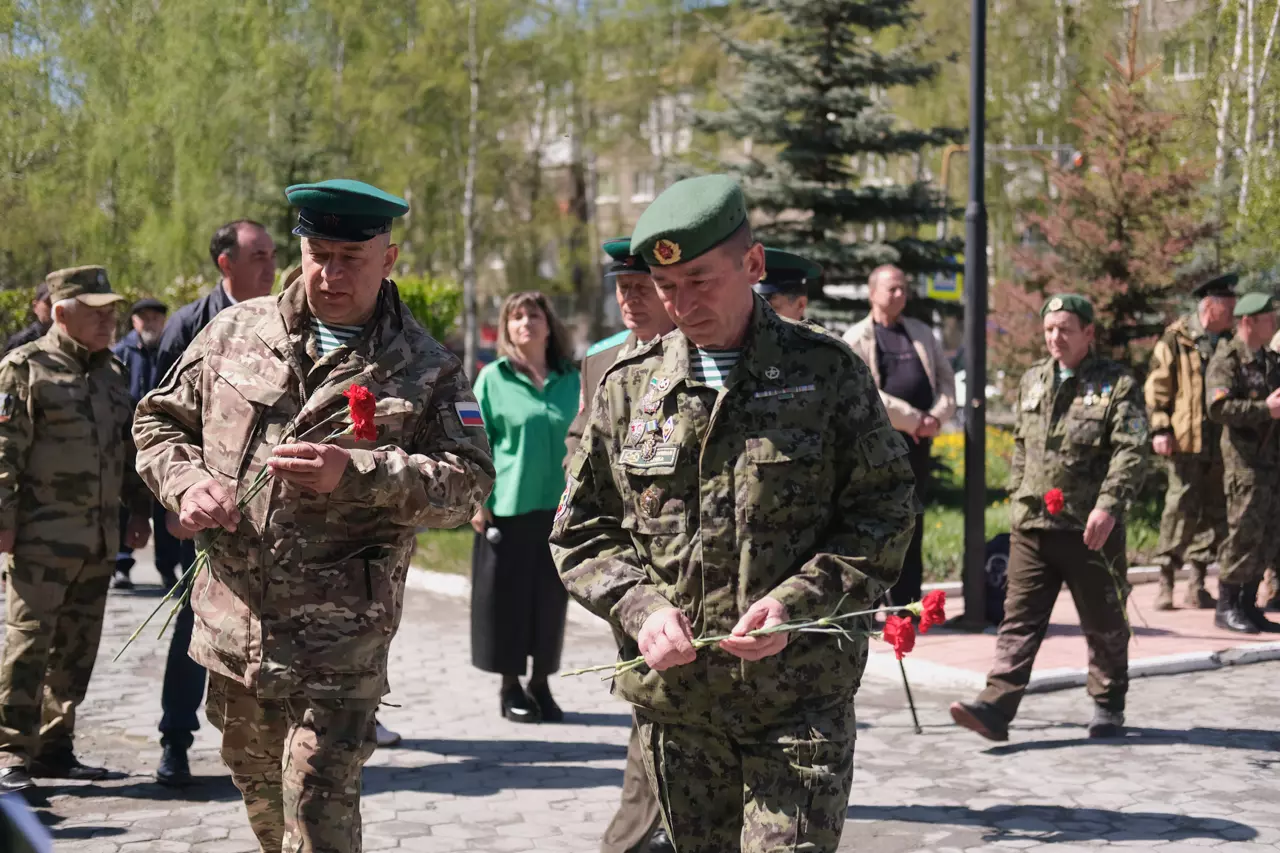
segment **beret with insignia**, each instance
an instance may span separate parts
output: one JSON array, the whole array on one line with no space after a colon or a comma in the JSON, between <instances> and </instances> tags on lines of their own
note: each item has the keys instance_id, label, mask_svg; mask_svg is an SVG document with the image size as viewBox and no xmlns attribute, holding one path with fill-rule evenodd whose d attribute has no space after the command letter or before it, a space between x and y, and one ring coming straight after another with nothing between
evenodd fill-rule
<instances>
[{"instance_id":1,"label":"beret with insignia","mask_svg":"<svg viewBox=\"0 0 1280 853\"><path fill-rule=\"evenodd\" d=\"M1095 318L1093 305L1087 299L1076 294L1060 294L1052 297L1046 301L1041 310L1040 314L1042 318L1051 313L1065 311L1076 315L1086 325L1093 323Z\"/></svg>"},{"instance_id":2,"label":"beret with insignia","mask_svg":"<svg viewBox=\"0 0 1280 853\"><path fill-rule=\"evenodd\" d=\"M346 179L335 179L312 184L291 185L284 191L289 203L298 209L298 223L292 233L297 236L342 242L364 242L391 230L392 220L404 215L410 209L406 201L363 182Z\"/></svg>"},{"instance_id":3,"label":"beret with insignia","mask_svg":"<svg viewBox=\"0 0 1280 853\"><path fill-rule=\"evenodd\" d=\"M626 237L619 237L605 242L601 246L611 259L611 263L605 270L606 279L621 274L645 274L649 273L649 267L642 257L630 253L630 239Z\"/></svg>"},{"instance_id":4,"label":"beret with insignia","mask_svg":"<svg viewBox=\"0 0 1280 853\"><path fill-rule=\"evenodd\" d=\"M1274 302L1272 297L1265 293L1253 292L1241 296L1236 303L1233 313L1236 318L1262 314L1274 310Z\"/></svg>"},{"instance_id":5,"label":"beret with insignia","mask_svg":"<svg viewBox=\"0 0 1280 853\"><path fill-rule=\"evenodd\" d=\"M1239 277L1235 271L1215 276L1201 283L1192 290L1193 297L1204 298L1210 296L1234 296Z\"/></svg>"},{"instance_id":6,"label":"beret with insignia","mask_svg":"<svg viewBox=\"0 0 1280 853\"><path fill-rule=\"evenodd\" d=\"M810 285L822 278L823 268L818 264L794 253L772 248L765 248L766 269L764 277L753 287L757 293L765 297L779 293L794 295L803 295L808 293Z\"/></svg>"},{"instance_id":7,"label":"beret with insignia","mask_svg":"<svg viewBox=\"0 0 1280 853\"><path fill-rule=\"evenodd\" d=\"M666 266L691 261L716 247L747 222L746 202L741 188L736 181L725 175L708 175L678 181L660 194L641 215L631 237L630 251L642 256L650 266Z\"/></svg>"},{"instance_id":8,"label":"beret with insignia","mask_svg":"<svg viewBox=\"0 0 1280 853\"><path fill-rule=\"evenodd\" d=\"M73 298L89 307L100 307L124 301L124 297L112 291L105 268L95 265L89 265L64 269L49 273L45 278L50 302L54 303Z\"/></svg>"}]
</instances>

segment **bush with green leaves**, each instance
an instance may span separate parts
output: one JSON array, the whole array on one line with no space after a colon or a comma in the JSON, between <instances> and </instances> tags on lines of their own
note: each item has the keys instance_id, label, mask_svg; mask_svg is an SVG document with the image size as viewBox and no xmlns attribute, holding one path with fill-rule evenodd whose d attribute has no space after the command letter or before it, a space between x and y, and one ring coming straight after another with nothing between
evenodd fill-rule
<instances>
[{"instance_id":1,"label":"bush with green leaves","mask_svg":"<svg viewBox=\"0 0 1280 853\"><path fill-rule=\"evenodd\" d=\"M449 338L461 315L462 295L461 288L451 280L424 275L399 278L395 280L401 298L414 317L437 341L444 342Z\"/></svg>"}]
</instances>

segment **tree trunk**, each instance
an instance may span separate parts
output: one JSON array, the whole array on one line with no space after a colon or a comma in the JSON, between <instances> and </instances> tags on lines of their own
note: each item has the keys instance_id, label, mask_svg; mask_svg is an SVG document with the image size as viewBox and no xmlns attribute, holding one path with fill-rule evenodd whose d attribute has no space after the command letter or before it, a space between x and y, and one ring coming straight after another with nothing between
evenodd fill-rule
<instances>
[{"instance_id":1,"label":"tree trunk","mask_svg":"<svg viewBox=\"0 0 1280 853\"><path fill-rule=\"evenodd\" d=\"M1242 55L1245 23L1243 10L1239 8L1239 0L1236 0L1237 14L1237 25L1232 60L1228 70L1223 76L1221 99L1216 110L1216 130L1215 165L1213 178L1216 195L1217 219L1220 224L1222 220L1222 191L1226 174L1228 125L1230 113L1231 98Z\"/></svg>"},{"instance_id":2,"label":"tree trunk","mask_svg":"<svg viewBox=\"0 0 1280 853\"><path fill-rule=\"evenodd\" d=\"M1278 21L1280 21L1280 0L1276 4L1260 63L1254 64L1254 23L1255 0L1247 0L1248 70L1246 102L1247 106L1244 133L1242 178L1237 211L1243 215L1247 209L1254 159L1254 142L1256 138L1256 131L1258 108L1258 94L1265 84Z\"/></svg>"},{"instance_id":3,"label":"tree trunk","mask_svg":"<svg viewBox=\"0 0 1280 853\"><path fill-rule=\"evenodd\" d=\"M468 141L462 207L463 233L462 279L463 287L464 353L464 368L469 380L475 380L478 347L477 284L475 253L475 187L478 153L478 117L480 97L480 64L477 45L477 0L468 0L468 67L470 87L470 101L468 123Z\"/></svg>"}]
</instances>

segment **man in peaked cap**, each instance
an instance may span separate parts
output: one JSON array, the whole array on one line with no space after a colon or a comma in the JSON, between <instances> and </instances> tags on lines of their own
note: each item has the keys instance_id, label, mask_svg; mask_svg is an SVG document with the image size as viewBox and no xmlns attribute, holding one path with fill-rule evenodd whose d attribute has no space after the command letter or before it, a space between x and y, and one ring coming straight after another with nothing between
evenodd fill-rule
<instances>
[{"instance_id":1,"label":"man in peaked cap","mask_svg":"<svg viewBox=\"0 0 1280 853\"><path fill-rule=\"evenodd\" d=\"M798 322L805 319L810 287L821 279L823 271L820 265L793 253L773 248L765 248L766 271L763 278L752 287L756 293L765 298L779 316Z\"/></svg>"},{"instance_id":2,"label":"man in peaked cap","mask_svg":"<svg viewBox=\"0 0 1280 853\"><path fill-rule=\"evenodd\" d=\"M1235 339L1220 342L1207 368L1205 380L1208 416L1223 427L1222 450L1226 492L1228 533L1219 553L1219 593L1214 622L1215 626L1234 632L1250 634L1280 632L1280 624L1270 622L1256 604L1264 569L1275 565L1280 553L1273 527L1280 516L1280 431L1275 424L1280 418L1280 357L1267 347L1277 327L1274 299L1265 293L1249 293L1239 298L1233 312L1239 323Z\"/></svg>"},{"instance_id":3,"label":"man in peaked cap","mask_svg":"<svg viewBox=\"0 0 1280 853\"><path fill-rule=\"evenodd\" d=\"M606 372L589 415L550 540L563 581L573 597L613 625L623 659L643 655L647 665L616 677L614 690L634 707L645 764L673 845L682 853L794 849L834 852L843 831L852 779L854 736L853 700L865 660L866 640L842 643L822 634L746 636L757 628L869 606L896 579L913 521L912 479L904 445L889 423L866 367L840 341L809 325L781 320L751 288L766 273L764 248L751 237L742 190L729 177L709 176L674 183L642 213L629 249L644 258L677 330L621 358ZM693 636L733 633L718 646L694 650Z\"/></svg>"},{"instance_id":4,"label":"man in peaked cap","mask_svg":"<svg viewBox=\"0 0 1280 853\"><path fill-rule=\"evenodd\" d=\"M210 671L206 716L223 734L222 754L245 801L251 826L263 850L361 851L361 768L375 747L374 709L388 689L387 652L399 622L407 567L418 528L455 527L470 519L491 488L494 472L483 428L463 425L476 406L460 362L416 324L388 276L398 256L389 234L393 219L406 213L406 202L361 182L338 180L288 188L287 197L299 210L295 233L302 238L302 273L278 296L253 299L224 309L194 341L159 387L141 402L135 426L139 471L186 531L221 531L216 539L201 537L211 560L194 580L191 657ZM364 387L375 399L374 437L339 431L353 426L345 394L354 386ZM246 503L245 488L265 467L269 485Z\"/></svg>"},{"instance_id":5,"label":"man in peaked cap","mask_svg":"<svg viewBox=\"0 0 1280 853\"><path fill-rule=\"evenodd\" d=\"M1168 482L1159 538L1160 585L1155 604L1157 610L1174 609L1174 575L1187 562L1192 572L1183 604L1188 608L1213 609L1216 603L1204 586L1208 565L1215 560L1227 532L1220 426L1208 418L1204 390L1204 374L1219 341L1231 335L1237 273L1226 273L1206 280L1191 291L1198 301L1196 309L1172 322L1155 346L1144 391L1152 429L1152 449L1167 462Z\"/></svg>"},{"instance_id":6,"label":"man in peaked cap","mask_svg":"<svg viewBox=\"0 0 1280 853\"><path fill-rule=\"evenodd\" d=\"M46 278L54 323L47 334L10 352L0 364L0 550L14 554L8 577L5 652L0 668L0 794L32 787L32 777L97 779L107 771L82 764L74 751L75 708L83 701L94 666L115 554L120 541L121 504L127 508L124 541L132 548L144 547L149 536L150 496L134 470L134 449L127 437L132 411L124 369L108 350L115 327L115 310L122 297L112 292L105 269L94 265L55 271Z\"/></svg>"},{"instance_id":7,"label":"man in peaked cap","mask_svg":"<svg viewBox=\"0 0 1280 853\"><path fill-rule=\"evenodd\" d=\"M1094 703L1094 716L1088 727L1089 738L1111 738L1122 734L1128 683L1127 651L1130 635L1125 611L1128 594L1124 514L1138 493L1145 472L1148 426L1140 389L1129 367L1094 354L1094 306L1078 294L1060 294L1047 299L1040 313L1049 357L1029 367L1021 380L1016 410L1015 447L1009 478L1012 508L1010 554L1005 610L986 687L975 702L954 702L950 709L954 722L991 740L1003 741L1023 697L1054 606L1064 582L1072 594L1089 651L1088 692Z\"/></svg>"}]
</instances>

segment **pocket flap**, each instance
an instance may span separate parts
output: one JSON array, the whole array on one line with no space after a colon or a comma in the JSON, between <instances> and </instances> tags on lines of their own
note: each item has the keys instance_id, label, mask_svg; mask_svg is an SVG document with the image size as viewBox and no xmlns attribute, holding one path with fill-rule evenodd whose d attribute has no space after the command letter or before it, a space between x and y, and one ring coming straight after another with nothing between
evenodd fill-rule
<instances>
[{"instance_id":1,"label":"pocket flap","mask_svg":"<svg viewBox=\"0 0 1280 853\"><path fill-rule=\"evenodd\" d=\"M283 384L277 385L245 366L223 356L215 354L208 357L208 364L215 374L250 402L269 407L275 405L289 390Z\"/></svg>"},{"instance_id":2,"label":"pocket flap","mask_svg":"<svg viewBox=\"0 0 1280 853\"><path fill-rule=\"evenodd\" d=\"M784 463L819 456L822 450L822 439L820 434L801 429L765 431L758 436L747 438L744 453L744 458L757 463Z\"/></svg>"}]
</instances>

